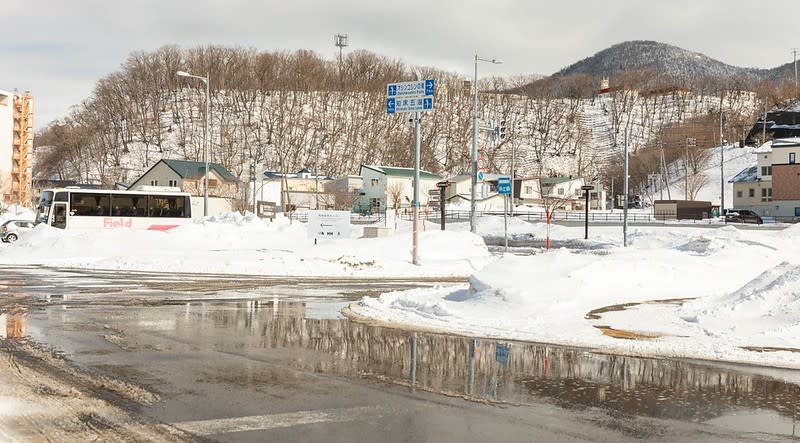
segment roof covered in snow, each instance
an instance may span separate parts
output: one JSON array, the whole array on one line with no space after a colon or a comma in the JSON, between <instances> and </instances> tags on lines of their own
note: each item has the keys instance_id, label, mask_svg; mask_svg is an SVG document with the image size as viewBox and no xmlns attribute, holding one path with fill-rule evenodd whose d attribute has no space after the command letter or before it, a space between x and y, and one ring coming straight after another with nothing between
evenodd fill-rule
<instances>
[{"instance_id":1,"label":"roof covered in snow","mask_svg":"<svg viewBox=\"0 0 800 443\"><path fill-rule=\"evenodd\" d=\"M741 171L730 180L729 181L730 183L745 182L754 182L759 180L758 175L758 169L757 165L753 165L748 167Z\"/></svg>"}]
</instances>

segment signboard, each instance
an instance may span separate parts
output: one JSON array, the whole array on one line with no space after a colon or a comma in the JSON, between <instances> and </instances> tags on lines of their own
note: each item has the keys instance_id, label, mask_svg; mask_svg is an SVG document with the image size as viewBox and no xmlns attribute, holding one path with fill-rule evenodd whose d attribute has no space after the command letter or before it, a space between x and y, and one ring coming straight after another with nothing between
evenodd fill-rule
<instances>
[{"instance_id":1,"label":"signboard","mask_svg":"<svg viewBox=\"0 0 800 443\"><path fill-rule=\"evenodd\" d=\"M276 203L269 201L262 201L258 200L257 203L257 216L260 218L270 218L271 221L275 218L276 208Z\"/></svg>"},{"instance_id":2,"label":"signboard","mask_svg":"<svg viewBox=\"0 0 800 443\"><path fill-rule=\"evenodd\" d=\"M502 195L511 195L512 191L511 179L507 176L498 177L498 193Z\"/></svg>"},{"instance_id":3,"label":"signboard","mask_svg":"<svg viewBox=\"0 0 800 443\"><path fill-rule=\"evenodd\" d=\"M387 98L413 97L433 96L435 92L435 79L425 79L427 80L411 81L407 82L391 83L387 85Z\"/></svg>"},{"instance_id":4,"label":"signboard","mask_svg":"<svg viewBox=\"0 0 800 443\"><path fill-rule=\"evenodd\" d=\"M433 96L435 92L435 79L427 79L416 81L393 83L387 84L386 112L389 114L415 112L423 112L433 109Z\"/></svg>"},{"instance_id":5,"label":"signboard","mask_svg":"<svg viewBox=\"0 0 800 443\"><path fill-rule=\"evenodd\" d=\"M308 234L309 238L347 238L350 234L350 211L316 210L308 210Z\"/></svg>"},{"instance_id":6,"label":"signboard","mask_svg":"<svg viewBox=\"0 0 800 443\"><path fill-rule=\"evenodd\" d=\"M387 98L386 103L387 114L415 112L423 112L433 109L433 97L413 97L411 98Z\"/></svg>"},{"instance_id":7,"label":"signboard","mask_svg":"<svg viewBox=\"0 0 800 443\"><path fill-rule=\"evenodd\" d=\"M580 187L582 188L581 189L586 191L589 190L593 190L594 188L594 186L592 185L584 185Z\"/></svg>"}]
</instances>

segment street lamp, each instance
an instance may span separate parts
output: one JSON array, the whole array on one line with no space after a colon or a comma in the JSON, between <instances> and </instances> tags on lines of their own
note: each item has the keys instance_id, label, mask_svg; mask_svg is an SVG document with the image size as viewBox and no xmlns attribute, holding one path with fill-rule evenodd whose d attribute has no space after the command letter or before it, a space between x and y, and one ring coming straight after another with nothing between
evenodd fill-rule
<instances>
[{"instance_id":1,"label":"street lamp","mask_svg":"<svg viewBox=\"0 0 800 443\"><path fill-rule=\"evenodd\" d=\"M177 75L181 77L186 77L198 79L204 83L206 88L205 95L205 114L204 137L204 161L205 165L204 172L204 216L208 216L208 182L209 160L209 123L210 89L208 72L206 77L194 75L184 71L177 71Z\"/></svg>"},{"instance_id":2,"label":"street lamp","mask_svg":"<svg viewBox=\"0 0 800 443\"><path fill-rule=\"evenodd\" d=\"M475 215L476 209L477 165L477 145L478 123L478 104L477 75L478 61L482 61L497 64L502 64L502 60L496 59L490 59L482 58L476 53L474 57L474 71L473 86L474 90L473 99L473 117L471 156L471 197L470 220L470 232L476 233Z\"/></svg>"}]
</instances>

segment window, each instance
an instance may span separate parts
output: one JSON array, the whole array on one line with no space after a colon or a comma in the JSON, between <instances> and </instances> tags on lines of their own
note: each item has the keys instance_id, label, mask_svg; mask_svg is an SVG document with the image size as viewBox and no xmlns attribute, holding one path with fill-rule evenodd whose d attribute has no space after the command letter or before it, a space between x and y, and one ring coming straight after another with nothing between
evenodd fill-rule
<instances>
[{"instance_id":1,"label":"window","mask_svg":"<svg viewBox=\"0 0 800 443\"><path fill-rule=\"evenodd\" d=\"M378 186L379 182L379 179L371 179L371 186L376 187L374 186Z\"/></svg>"},{"instance_id":2,"label":"window","mask_svg":"<svg viewBox=\"0 0 800 443\"><path fill-rule=\"evenodd\" d=\"M112 216L146 216L147 202L147 197L143 195L138 196L123 194L112 194Z\"/></svg>"},{"instance_id":3,"label":"window","mask_svg":"<svg viewBox=\"0 0 800 443\"><path fill-rule=\"evenodd\" d=\"M749 196L750 198L754 198L755 196L755 190L754 188L750 188L749 191Z\"/></svg>"},{"instance_id":4,"label":"window","mask_svg":"<svg viewBox=\"0 0 800 443\"><path fill-rule=\"evenodd\" d=\"M374 210L379 211L381 208L381 199L379 198L371 198L370 201L370 208Z\"/></svg>"},{"instance_id":5,"label":"window","mask_svg":"<svg viewBox=\"0 0 800 443\"><path fill-rule=\"evenodd\" d=\"M524 189L525 189L524 193L529 195L533 193L533 186L526 185Z\"/></svg>"},{"instance_id":6,"label":"window","mask_svg":"<svg viewBox=\"0 0 800 443\"><path fill-rule=\"evenodd\" d=\"M158 186L158 180L151 180L150 183L151 186Z\"/></svg>"},{"instance_id":7,"label":"window","mask_svg":"<svg viewBox=\"0 0 800 443\"><path fill-rule=\"evenodd\" d=\"M171 187L178 187L178 180L172 179L171 178L168 182L168 186Z\"/></svg>"},{"instance_id":8,"label":"window","mask_svg":"<svg viewBox=\"0 0 800 443\"><path fill-rule=\"evenodd\" d=\"M208 184L209 188L213 188L218 186L218 180L216 179L208 179Z\"/></svg>"},{"instance_id":9,"label":"window","mask_svg":"<svg viewBox=\"0 0 800 443\"><path fill-rule=\"evenodd\" d=\"M772 188L762 188L761 191L761 201L764 202L772 201Z\"/></svg>"},{"instance_id":10,"label":"window","mask_svg":"<svg viewBox=\"0 0 800 443\"><path fill-rule=\"evenodd\" d=\"M772 166L762 166L761 169L761 175L764 176L771 176L772 174Z\"/></svg>"},{"instance_id":11,"label":"window","mask_svg":"<svg viewBox=\"0 0 800 443\"><path fill-rule=\"evenodd\" d=\"M111 211L110 198L108 194L82 193L72 193L70 196L70 207L71 215L82 216L107 216L111 215Z\"/></svg>"},{"instance_id":12,"label":"window","mask_svg":"<svg viewBox=\"0 0 800 443\"><path fill-rule=\"evenodd\" d=\"M740 191L737 191L736 196L737 198L741 198L743 197L743 193L740 189Z\"/></svg>"},{"instance_id":13,"label":"window","mask_svg":"<svg viewBox=\"0 0 800 443\"><path fill-rule=\"evenodd\" d=\"M557 190L558 195L564 195L564 189L562 188L558 188L558 192Z\"/></svg>"},{"instance_id":14,"label":"window","mask_svg":"<svg viewBox=\"0 0 800 443\"><path fill-rule=\"evenodd\" d=\"M796 162L796 153L792 152L790 152L789 155L789 164L795 164Z\"/></svg>"}]
</instances>

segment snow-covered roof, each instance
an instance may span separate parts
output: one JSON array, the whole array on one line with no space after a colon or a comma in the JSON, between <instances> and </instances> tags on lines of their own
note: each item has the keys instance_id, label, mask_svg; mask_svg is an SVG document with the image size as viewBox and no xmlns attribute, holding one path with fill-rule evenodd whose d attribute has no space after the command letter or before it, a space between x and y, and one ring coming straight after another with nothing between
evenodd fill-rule
<instances>
[{"instance_id":1,"label":"snow-covered roof","mask_svg":"<svg viewBox=\"0 0 800 443\"><path fill-rule=\"evenodd\" d=\"M792 138L777 139L772 142L772 148L795 147L800 146L800 137L794 137ZM797 125L799 130L800 129L800 125Z\"/></svg>"},{"instance_id":2,"label":"snow-covered roof","mask_svg":"<svg viewBox=\"0 0 800 443\"><path fill-rule=\"evenodd\" d=\"M753 182L758 181L758 169L757 165L753 165L746 168L729 180L730 183L745 182Z\"/></svg>"}]
</instances>

